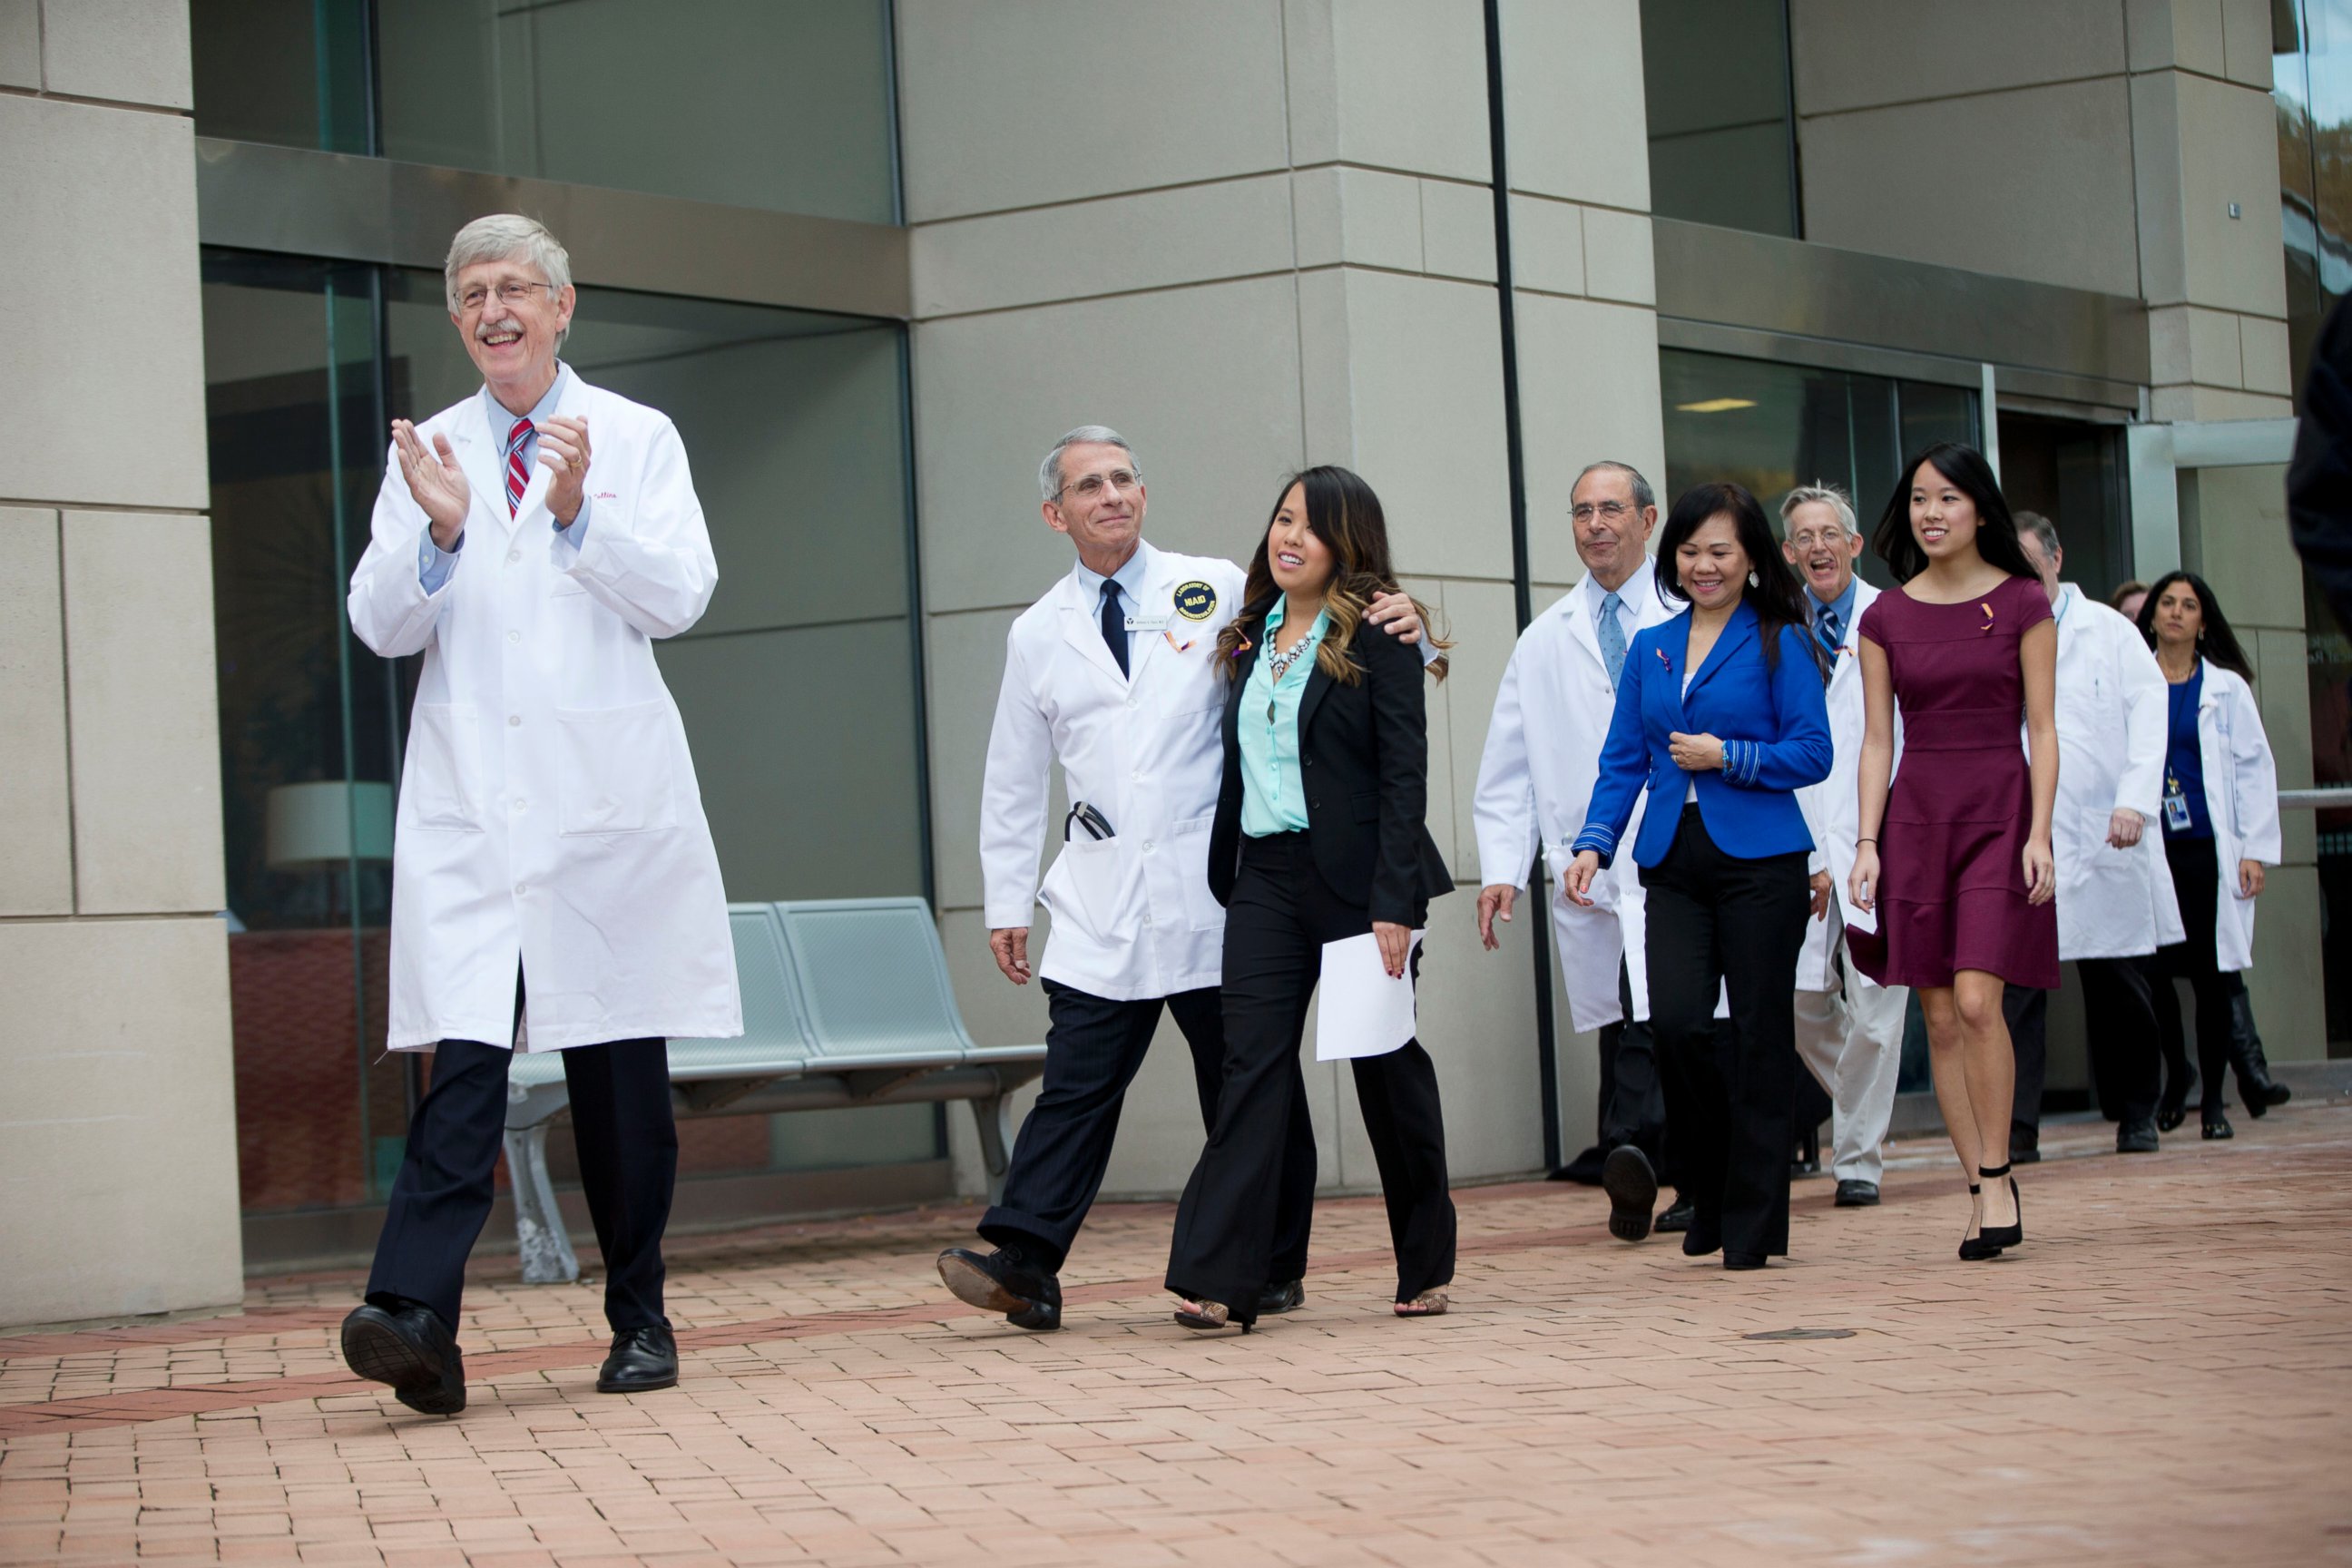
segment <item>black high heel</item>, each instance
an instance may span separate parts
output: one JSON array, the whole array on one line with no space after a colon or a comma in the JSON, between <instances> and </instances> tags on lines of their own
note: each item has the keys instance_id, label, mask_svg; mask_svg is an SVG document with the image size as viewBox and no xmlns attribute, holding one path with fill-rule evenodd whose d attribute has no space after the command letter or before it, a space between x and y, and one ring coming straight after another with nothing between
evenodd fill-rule
<instances>
[{"instance_id":1,"label":"black high heel","mask_svg":"<svg viewBox=\"0 0 2352 1568\"><path fill-rule=\"evenodd\" d=\"M2021 1245L2023 1238L2021 1221L2021 1198L2010 1164L2006 1163L1997 1168L1979 1167L1979 1174L1987 1180L2008 1179L2017 1218L2010 1225L1999 1227L1980 1225L1980 1236L1985 1242L2000 1249Z\"/></svg>"},{"instance_id":2,"label":"black high heel","mask_svg":"<svg viewBox=\"0 0 2352 1568\"><path fill-rule=\"evenodd\" d=\"M1978 1237L1963 1238L1959 1245L1958 1255L1960 1259L1966 1261L1986 1260L1999 1257L2003 1249L1998 1246L1988 1246L1984 1239L1981 1231ZM1970 1183L1969 1188L1972 1196L1979 1194L1982 1190L1978 1184Z\"/></svg>"}]
</instances>

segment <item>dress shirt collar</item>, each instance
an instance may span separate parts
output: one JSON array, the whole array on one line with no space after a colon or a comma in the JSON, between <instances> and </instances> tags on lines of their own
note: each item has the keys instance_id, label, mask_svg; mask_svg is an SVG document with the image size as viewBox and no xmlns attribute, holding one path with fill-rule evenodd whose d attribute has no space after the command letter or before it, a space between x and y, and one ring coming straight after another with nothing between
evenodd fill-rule
<instances>
[{"instance_id":1,"label":"dress shirt collar","mask_svg":"<svg viewBox=\"0 0 2352 1568\"><path fill-rule=\"evenodd\" d=\"M1117 581L1124 602L1133 611L1142 607L1142 592L1151 574L1151 546L1139 540L1137 550L1117 571L1107 577L1087 568L1082 561L1077 563L1076 573L1090 605L1098 604L1105 581Z\"/></svg>"},{"instance_id":2,"label":"dress shirt collar","mask_svg":"<svg viewBox=\"0 0 2352 1568\"><path fill-rule=\"evenodd\" d=\"M1620 587L1614 590L1605 589L1589 570L1581 580L1579 590L1584 595L1588 614L1597 623L1608 595L1613 591L1620 598L1623 626L1629 637L1638 623L1639 595L1655 593L1654 562L1646 556Z\"/></svg>"},{"instance_id":3,"label":"dress shirt collar","mask_svg":"<svg viewBox=\"0 0 2352 1568\"><path fill-rule=\"evenodd\" d=\"M535 444L537 433L558 410L572 374L568 365L559 360L556 374L547 391L526 416L531 421L533 431L529 440ZM486 384L479 392L493 437L502 452L516 416L500 403Z\"/></svg>"},{"instance_id":4,"label":"dress shirt collar","mask_svg":"<svg viewBox=\"0 0 2352 1568\"><path fill-rule=\"evenodd\" d=\"M1852 633L1853 626L1853 605L1858 594L1859 574L1849 578L1846 588L1839 597L1825 605L1809 584L1804 590L1813 629L1818 633L1822 608L1827 607L1835 613L1842 640Z\"/></svg>"}]
</instances>

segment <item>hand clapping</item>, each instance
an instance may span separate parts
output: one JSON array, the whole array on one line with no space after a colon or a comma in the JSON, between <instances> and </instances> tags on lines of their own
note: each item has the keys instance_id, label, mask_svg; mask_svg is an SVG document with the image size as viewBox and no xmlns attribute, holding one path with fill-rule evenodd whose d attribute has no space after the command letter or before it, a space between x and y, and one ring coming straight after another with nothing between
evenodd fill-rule
<instances>
[{"instance_id":1,"label":"hand clapping","mask_svg":"<svg viewBox=\"0 0 2352 1568\"><path fill-rule=\"evenodd\" d=\"M586 417L551 416L539 429L537 461L553 471L545 498L550 510L566 527L576 519L583 500L585 476L591 457Z\"/></svg>"},{"instance_id":2,"label":"hand clapping","mask_svg":"<svg viewBox=\"0 0 2352 1568\"><path fill-rule=\"evenodd\" d=\"M435 546L446 552L456 549L470 507L470 486L446 435L436 434L433 451L428 452L411 422L402 419L392 422L394 454L412 497L428 517Z\"/></svg>"}]
</instances>

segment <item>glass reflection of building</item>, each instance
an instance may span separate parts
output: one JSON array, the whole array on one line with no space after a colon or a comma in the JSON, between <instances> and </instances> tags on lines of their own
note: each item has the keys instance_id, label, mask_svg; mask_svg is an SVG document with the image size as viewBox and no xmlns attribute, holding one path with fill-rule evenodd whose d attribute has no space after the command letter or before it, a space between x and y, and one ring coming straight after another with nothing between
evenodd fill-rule
<instances>
[{"instance_id":1,"label":"glass reflection of building","mask_svg":"<svg viewBox=\"0 0 2352 1568\"><path fill-rule=\"evenodd\" d=\"M391 816L417 659L379 660L349 633L344 586L367 539L392 417L424 418L480 385L450 322L436 269L212 247L203 257L203 292L240 1173L248 1216L349 1208L381 1197L394 1164L422 1064L383 1056ZM656 651L687 723L730 898L767 900L928 892L903 328L900 322L658 292L583 288L564 357L585 379L665 411L681 430L722 572L704 620ZM726 18L688 29L650 0L577 0L559 7L478 0L400 5L196 0L192 14L198 133L877 224L896 219L887 7L881 0L719 0ZM920 1106L682 1122L681 1173L718 1176L937 1161L943 1152L940 1111Z\"/></svg>"}]
</instances>

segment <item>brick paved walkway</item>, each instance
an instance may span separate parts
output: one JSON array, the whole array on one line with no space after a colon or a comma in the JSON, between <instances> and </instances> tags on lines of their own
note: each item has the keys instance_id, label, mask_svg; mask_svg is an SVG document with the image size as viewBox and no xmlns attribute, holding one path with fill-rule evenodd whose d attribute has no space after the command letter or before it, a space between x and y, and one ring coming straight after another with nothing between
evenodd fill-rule
<instances>
[{"instance_id":1,"label":"brick paved walkway","mask_svg":"<svg viewBox=\"0 0 2352 1568\"><path fill-rule=\"evenodd\" d=\"M1426 1323L1392 1321L1384 1228L1374 1201L1324 1205L1307 1309L1247 1338L1186 1335L1157 1289L1170 1210L1143 1205L1101 1210L1069 1271L1068 1330L1030 1337L945 1299L928 1260L967 1235L969 1209L768 1230L674 1247L671 1305L688 1356L679 1389L628 1400L593 1394L603 1334L593 1287L524 1289L500 1259L478 1272L465 1328L473 1405L457 1421L415 1416L340 1368L333 1329L360 1286L352 1274L258 1282L241 1318L0 1340L0 1563L211 1561L319 1564L880 1563L1649 1564L1780 1563L2352 1563L2351 1107L2290 1107L2216 1146L2176 1135L2158 1156L2113 1158L2105 1127L2053 1129L2045 1163L2024 1171L2029 1247L1987 1267L1953 1261L1962 1203L1931 1149L1897 1163L1879 1210L1833 1212L1826 1181L1800 1184L1792 1264L1752 1276L1607 1238L1597 1193L1538 1184L1465 1191L1456 1312ZM1749 1337L1795 1328L1850 1329L1852 1337L1787 1342Z\"/></svg>"}]
</instances>

